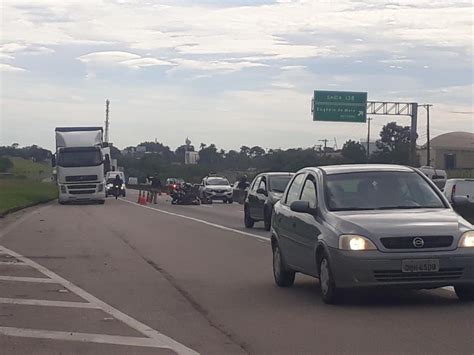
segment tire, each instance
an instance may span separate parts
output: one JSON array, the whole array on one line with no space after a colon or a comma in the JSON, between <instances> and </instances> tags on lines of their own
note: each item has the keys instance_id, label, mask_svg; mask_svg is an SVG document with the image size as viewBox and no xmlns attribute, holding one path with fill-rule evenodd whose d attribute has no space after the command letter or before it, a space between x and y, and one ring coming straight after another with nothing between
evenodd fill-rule
<instances>
[{"instance_id":1,"label":"tire","mask_svg":"<svg viewBox=\"0 0 474 355\"><path fill-rule=\"evenodd\" d=\"M321 292L321 297L324 303L329 304L334 304L338 303L340 296L340 290L336 287L333 275L328 256L325 251L319 262L319 277Z\"/></svg>"},{"instance_id":2,"label":"tire","mask_svg":"<svg viewBox=\"0 0 474 355\"><path fill-rule=\"evenodd\" d=\"M245 207L244 212L244 223L246 228L253 228L255 221L252 219L248 210L248 207Z\"/></svg>"},{"instance_id":3,"label":"tire","mask_svg":"<svg viewBox=\"0 0 474 355\"><path fill-rule=\"evenodd\" d=\"M271 230L272 214L272 213L265 210L264 215L264 228L266 231L270 231Z\"/></svg>"},{"instance_id":4,"label":"tire","mask_svg":"<svg viewBox=\"0 0 474 355\"><path fill-rule=\"evenodd\" d=\"M466 302L470 302L474 301L474 286L455 286L454 288L457 296L460 300Z\"/></svg>"},{"instance_id":5,"label":"tire","mask_svg":"<svg viewBox=\"0 0 474 355\"><path fill-rule=\"evenodd\" d=\"M101 205L105 204L105 200L100 200L97 202Z\"/></svg>"},{"instance_id":6,"label":"tire","mask_svg":"<svg viewBox=\"0 0 474 355\"><path fill-rule=\"evenodd\" d=\"M66 202L58 200L58 203L61 205L65 205L66 203Z\"/></svg>"},{"instance_id":7,"label":"tire","mask_svg":"<svg viewBox=\"0 0 474 355\"><path fill-rule=\"evenodd\" d=\"M232 204L233 203L233 199L229 199L228 201L227 199L227 203Z\"/></svg>"},{"instance_id":8,"label":"tire","mask_svg":"<svg viewBox=\"0 0 474 355\"><path fill-rule=\"evenodd\" d=\"M273 272L275 283L280 287L290 287L294 284L295 278L295 272L288 269L283 260L281 252L277 243L273 248Z\"/></svg>"}]
</instances>

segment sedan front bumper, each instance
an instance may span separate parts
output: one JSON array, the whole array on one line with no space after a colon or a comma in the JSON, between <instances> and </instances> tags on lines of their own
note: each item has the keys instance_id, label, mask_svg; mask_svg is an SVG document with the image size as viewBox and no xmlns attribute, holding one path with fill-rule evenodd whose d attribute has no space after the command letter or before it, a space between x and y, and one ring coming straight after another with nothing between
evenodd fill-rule
<instances>
[{"instance_id":1,"label":"sedan front bumper","mask_svg":"<svg viewBox=\"0 0 474 355\"><path fill-rule=\"evenodd\" d=\"M330 261L336 284L339 288L347 288L393 286L411 288L433 288L458 285L474 285L474 249L466 248L443 252L403 253L383 253L379 251L348 251L329 248ZM439 259L439 272L402 272L402 261L414 259Z\"/></svg>"},{"instance_id":2,"label":"sedan front bumper","mask_svg":"<svg viewBox=\"0 0 474 355\"><path fill-rule=\"evenodd\" d=\"M225 200L232 199L233 197L233 191L220 192L206 191L205 190L205 194L206 198L214 200Z\"/></svg>"}]
</instances>

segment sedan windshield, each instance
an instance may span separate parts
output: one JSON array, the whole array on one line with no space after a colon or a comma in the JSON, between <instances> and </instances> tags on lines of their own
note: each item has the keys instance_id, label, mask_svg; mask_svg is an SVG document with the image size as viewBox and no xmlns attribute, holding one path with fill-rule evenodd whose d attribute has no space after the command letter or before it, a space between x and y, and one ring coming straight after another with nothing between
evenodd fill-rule
<instances>
[{"instance_id":1,"label":"sedan windshield","mask_svg":"<svg viewBox=\"0 0 474 355\"><path fill-rule=\"evenodd\" d=\"M207 180L207 185L218 186L226 185L230 185L229 181L227 179L221 178L210 178L208 179Z\"/></svg>"},{"instance_id":2,"label":"sedan windshield","mask_svg":"<svg viewBox=\"0 0 474 355\"><path fill-rule=\"evenodd\" d=\"M286 187L290 180L291 180L292 176L288 175L283 175L285 176L275 176L270 178L270 191L279 193L283 193L285 191Z\"/></svg>"},{"instance_id":3,"label":"sedan windshield","mask_svg":"<svg viewBox=\"0 0 474 355\"><path fill-rule=\"evenodd\" d=\"M58 165L62 167L74 167L97 166L102 164L102 154L100 150L93 149L93 150L79 150L73 149L75 150L65 150L61 151L58 155Z\"/></svg>"},{"instance_id":4,"label":"sedan windshield","mask_svg":"<svg viewBox=\"0 0 474 355\"><path fill-rule=\"evenodd\" d=\"M441 199L431 186L419 175L415 172L365 172L361 173L351 173L327 175L326 180L326 199L329 210L333 211L356 210L410 209L425 208L444 208L446 207Z\"/></svg>"}]
</instances>

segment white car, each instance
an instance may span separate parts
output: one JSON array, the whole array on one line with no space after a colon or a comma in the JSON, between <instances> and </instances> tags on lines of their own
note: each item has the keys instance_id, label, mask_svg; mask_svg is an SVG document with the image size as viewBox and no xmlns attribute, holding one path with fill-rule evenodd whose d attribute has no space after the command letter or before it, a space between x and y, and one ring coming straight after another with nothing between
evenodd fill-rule
<instances>
[{"instance_id":1,"label":"white car","mask_svg":"<svg viewBox=\"0 0 474 355\"><path fill-rule=\"evenodd\" d=\"M223 201L225 203L233 203L233 189L229 182L226 178L214 176L210 176L203 179L199 190L199 197L202 203L212 203L212 201L217 200Z\"/></svg>"},{"instance_id":2,"label":"white car","mask_svg":"<svg viewBox=\"0 0 474 355\"><path fill-rule=\"evenodd\" d=\"M466 196L470 203L474 205L474 179L449 179L446 183L444 189L444 193L447 198L452 203L454 196Z\"/></svg>"}]
</instances>

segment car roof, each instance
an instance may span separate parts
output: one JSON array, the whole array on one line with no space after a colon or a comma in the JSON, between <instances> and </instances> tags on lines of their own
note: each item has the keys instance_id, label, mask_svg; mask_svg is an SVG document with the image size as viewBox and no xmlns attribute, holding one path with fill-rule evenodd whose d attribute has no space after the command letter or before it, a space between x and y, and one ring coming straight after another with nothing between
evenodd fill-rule
<instances>
[{"instance_id":1,"label":"car roof","mask_svg":"<svg viewBox=\"0 0 474 355\"><path fill-rule=\"evenodd\" d=\"M274 176L291 176L295 174L291 172L263 172L265 173L260 173L259 176L263 176L263 175L271 177Z\"/></svg>"},{"instance_id":2,"label":"car roof","mask_svg":"<svg viewBox=\"0 0 474 355\"><path fill-rule=\"evenodd\" d=\"M454 178L452 179L448 179L447 182L474 182L474 178Z\"/></svg>"},{"instance_id":3,"label":"car roof","mask_svg":"<svg viewBox=\"0 0 474 355\"><path fill-rule=\"evenodd\" d=\"M405 166L398 165L380 164L354 164L350 165L336 165L316 167L306 168L313 171L320 170L329 175L334 174L350 173L359 172L375 172L379 171L392 172L414 172L413 168Z\"/></svg>"}]
</instances>

